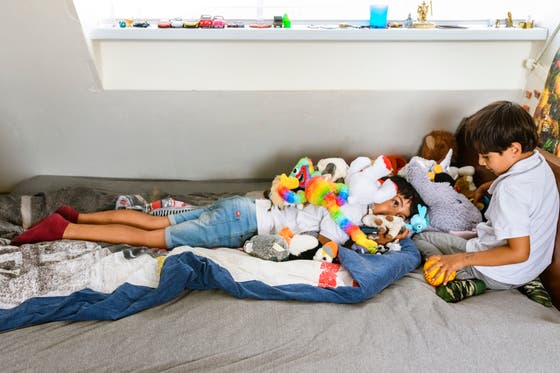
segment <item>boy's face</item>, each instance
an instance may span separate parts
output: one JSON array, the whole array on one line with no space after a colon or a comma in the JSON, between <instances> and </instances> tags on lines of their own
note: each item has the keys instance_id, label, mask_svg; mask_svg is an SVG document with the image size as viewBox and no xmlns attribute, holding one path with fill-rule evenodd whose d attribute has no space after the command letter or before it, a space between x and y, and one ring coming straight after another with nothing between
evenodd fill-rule
<instances>
[{"instance_id":1,"label":"boy's face","mask_svg":"<svg viewBox=\"0 0 560 373\"><path fill-rule=\"evenodd\" d=\"M403 195L397 194L396 196L384 202L378 204L374 204L373 211L374 214L391 215L400 217L404 219L408 219L411 213L410 206L411 208L411 203L410 199L406 199Z\"/></svg>"},{"instance_id":2,"label":"boy's face","mask_svg":"<svg viewBox=\"0 0 560 373\"><path fill-rule=\"evenodd\" d=\"M519 160L515 155L519 153L519 149L517 149L516 145L512 144L512 145L501 153L497 152L479 153L479 164L484 167L497 176L502 174L509 170L509 168Z\"/></svg>"}]
</instances>

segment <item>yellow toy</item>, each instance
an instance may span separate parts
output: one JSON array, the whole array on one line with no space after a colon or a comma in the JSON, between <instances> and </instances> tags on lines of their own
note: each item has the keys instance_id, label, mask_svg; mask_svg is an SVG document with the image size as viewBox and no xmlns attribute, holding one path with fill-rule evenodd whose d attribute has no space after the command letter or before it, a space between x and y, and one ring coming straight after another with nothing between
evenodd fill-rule
<instances>
[{"instance_id":1,"label":"yellow toy","mask_svg":"<svg viewBox=\"0 0 560 373\"><path fill-rule=\"evenodd\" d=\"M429 272L425 272L434 264L439 260L432 259L425 262L423 269L424 269L424 276L427 282L431 285L435 287L441 285L444 279L444 273L440 274L437 278L433 278L439 270L439 266L434 268ZM456 278L456 273L454 270L449 277L448 282Z\"/></svg>"}]
</instances>

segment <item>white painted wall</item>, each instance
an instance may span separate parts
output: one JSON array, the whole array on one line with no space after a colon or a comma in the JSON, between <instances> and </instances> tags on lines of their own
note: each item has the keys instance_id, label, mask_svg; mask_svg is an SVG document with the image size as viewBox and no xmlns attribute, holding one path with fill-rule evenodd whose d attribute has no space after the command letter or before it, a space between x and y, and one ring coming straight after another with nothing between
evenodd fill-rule
<instances>
[{"instance_id":1,"label":"white painted wall","mask_svg":"<svg viewBox=\"0 0 560 373\"><path fill-rule=\"evenodd\" d=\"M281 170L288 170L301 155L308 155L316 159L323 156L339 155L350 159L359 154L399 153L407 156L415 153L424 134L435 128L454 130L460 119L495 99L520 99L522 92L517 89L440 91L436 89L381 91L377 90L231 91L97 91L90 55L79 24L67 7L68 0L4 0L0 12L0 35L3 35L0 64L0 191L7 191L23 179L40 174L143 178L201 179L269 177Z\"/></svg>"}]
</instances>

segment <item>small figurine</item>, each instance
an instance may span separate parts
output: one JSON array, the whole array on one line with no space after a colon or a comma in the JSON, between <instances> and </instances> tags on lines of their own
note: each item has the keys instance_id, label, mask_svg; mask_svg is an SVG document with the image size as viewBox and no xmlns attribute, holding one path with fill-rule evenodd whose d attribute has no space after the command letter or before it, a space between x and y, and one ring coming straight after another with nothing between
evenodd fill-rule
<instances>
[{"instance_id":1,"label":"small figurine","mask_svg":"<svg viewBox=\"0 0 560 373\"><path fill-rule=\"evenodd\" d=\"M417 12L418 16L418 21L421 22L426 22L427 20L427 13L430 8L428 4L426 4L424 0L423 0L422 4L419 5L418 8Z\"/></svg>"},{"instance_id":2,"label":"small figurine","mask_svg":"<svg viewBox=\"0 0 560 373\"><path fill-rule=\"evenodd\" d=\"M507 13L506 26L506 27L510 28L513 27L513 23L512 14L513 13L509 12Z\"/></svg>"},{"instance_id":3,"label":"small figurine","mask_svg":"<svg viewBox=\"0 0 560 373\"><path fill-rule=\"evenodd\" d=\"M119 23L119 27L122 28L126 28L127 26L125 21L124 20L120 20Z\"/></svg>"},{"instance_id":4,"label":"small figurine","mask_svg":"<svg viewBox=\"0 0 560 373\"><path fill-rule=\"evenodd\" d=\"M133 25L134 20L131 18L127 18L124 20L125 22L126 27L132 27Z\"/></svg>"},{"instance_id":5,"label":"small figurine","mask_svg":"<svg viewBox=\"0 0 560 373\"><path fill-rule=\"evenodd\" d=\"M404 27L407 28L411 28L413 25L413 21L410 13L409 13L407 18L404 22Z\"/></svg>"},{"instance_id":6,"label":"small figurine","mask_svg":"<svg viewBox=\"0 0 560 373\"><path fill-rule=\"evenodd\" d=\"M282 16L282 20L283 28L291 28L291 22L290 18L289 18L287 13L286 13Z\"/></svg>"},{"instance_id":7,"label":"small figurine","mask_svg":"<svg viewBox=\"0 0 560 373\"><path fill-rule=\"evenodd\" d=\"M430 0L430 4L429 5L423 0L421 4L419 5L418 6L417 12L418 16L418 21L413 23L413 27L416 28L434 28L436 25L427 21L427 14L429 10L431 15L432 15L432 1Z\"/></svg>"}]
</instances>

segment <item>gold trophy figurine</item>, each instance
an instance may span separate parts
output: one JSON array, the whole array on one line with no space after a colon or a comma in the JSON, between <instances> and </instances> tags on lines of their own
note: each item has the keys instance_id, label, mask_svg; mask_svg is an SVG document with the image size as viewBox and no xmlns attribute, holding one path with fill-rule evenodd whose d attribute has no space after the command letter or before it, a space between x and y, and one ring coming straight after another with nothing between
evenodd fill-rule
<instances>
[{"instance_id":1,"label":"gold trophy figurine","mask_svg":"<svg viewBox=\"0 0 560 373\"><path fill-rule=\"evenodd\" d=\"M419 5L418 6L417 12L418 16L418 20L417 21L413 23L413 27L416 28L434 28L435 24L427 21L427 17L428 11L430 11L430 15L433 15L432 8L433 10L432 4L432 0L430 0L429 6L425 0L423 0L421 4Z\"/></svg>"}]
</instances>

